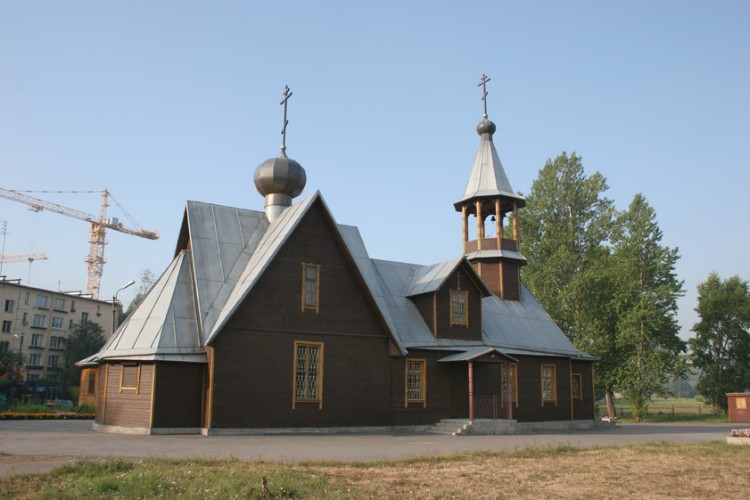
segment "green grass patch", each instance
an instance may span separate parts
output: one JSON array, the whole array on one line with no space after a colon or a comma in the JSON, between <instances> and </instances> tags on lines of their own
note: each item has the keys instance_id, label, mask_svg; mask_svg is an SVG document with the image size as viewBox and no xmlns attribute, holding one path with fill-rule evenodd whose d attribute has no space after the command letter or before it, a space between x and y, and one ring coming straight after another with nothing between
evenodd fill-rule
<instances>
[{"instance_id":1,"label":"green grass patch","mask_svg":"<svg viewBox=\"0 0 750 500\"><path fill-rule=\"evenodd\" d=\"M750 485L750 476L736 473L736 466L750 461L750 447L732 446L720 442L682 445L657 442L645 445L580 448L565 446L534 447L498 452L485 451L369 463L308 462L296 464L258 461L248 462L235 459L150 459L132 461L115 458L100 460L80 460L45 474L0 478L0 498L263 498L446 498L529 497L580 498L582 485L586 485L586 495L593 498L660 497L683 496L701 498L742 495Z\"/></svg>"}]
</instances>

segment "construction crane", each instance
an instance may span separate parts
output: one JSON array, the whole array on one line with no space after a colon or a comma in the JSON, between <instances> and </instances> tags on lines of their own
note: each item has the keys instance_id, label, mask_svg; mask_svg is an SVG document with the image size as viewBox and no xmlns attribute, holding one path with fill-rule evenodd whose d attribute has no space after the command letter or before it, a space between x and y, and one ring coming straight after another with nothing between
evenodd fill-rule
<instances>
[{"instance_id":1,"label":"construction crane","mask_svg":"<svg viewBox=\"0 0 750 500\"><path fill-rule=\"evenodd\" d=\"M26 261L32 262L36 260L47 260L48 258L45 253L36 252L31 253L11 253L5 254L0 256L0 263L14 263Z\"/></svg>"},{"instance_id":2,"label":"construction crane","mask_svg":"<svg viewBox=\"0 0 750 500\"><path fill-rule=\"evenodd\" d=\"M103 190L98 217L70 208L27 195L19 191L0 188L0 197L8 199L29 205L30 210L37 212L47 210L88 222L90 226L89 253L85 261L88 265L87 291L94 299L98 299L104 262L104 250L106 242L106 229L111 229L120 232L152 240L158 239L158 232L139 229L133 229L123 226L116 217L107 218L107 210L110 194L108 190Z\"/></svg>"}]
</instances>

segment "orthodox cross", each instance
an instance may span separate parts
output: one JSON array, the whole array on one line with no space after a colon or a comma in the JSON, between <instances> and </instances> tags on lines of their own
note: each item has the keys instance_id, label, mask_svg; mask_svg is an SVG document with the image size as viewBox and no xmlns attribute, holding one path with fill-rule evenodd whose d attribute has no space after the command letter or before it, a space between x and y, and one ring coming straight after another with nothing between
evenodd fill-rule
<instances>
[{"instance_id":1,"label":"orthodox cross","mask_svg":"<svg viewBox=\"0 0 750 500\"><path fill-rule=\"evenodd\" d=\"M283 127L281 132L283 137L281 149L284 153L286 149L285 143L286 137L286 129L288 124L287 115L287 104L289 100L293 94L290 90L288 86L286 86L283 94L284 98L279 104L284 106L284 120Z\"/></svg>"},{"instance_id":2,"label":"orthodox cross","mask_svg":"<svg viewBox=\"0 0 750 500\"><path fill-rule=\"evenodd\" d=\"M484 112L483 117L486 118L488 117L487 110L487 102L486 98L488 94L487 90L486 89L486 83L490 81L491 79L485 74L483 74L478 85L483 87L483 94L482 99L484 103Z\"/></svg>"}]
</instances>

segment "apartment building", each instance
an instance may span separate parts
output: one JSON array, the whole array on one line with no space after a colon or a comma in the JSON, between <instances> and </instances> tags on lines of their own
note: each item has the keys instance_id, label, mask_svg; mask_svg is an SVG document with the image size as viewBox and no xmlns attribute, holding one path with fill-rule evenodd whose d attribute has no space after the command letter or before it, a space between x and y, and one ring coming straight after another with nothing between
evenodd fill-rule
<instances>
[{"instance_id":1,"label":"apartment building","mask_svg":"<svg viewBox=\"0 0 750 500\"><path fill-rule=\"evenodd\" d=\"M59 374L64 364L65 341L76 324L86 320L97 323L102 327L105 337L109 338L113 331L113 303L109 301L94 300L91 296L80 292L65 292L42 289L21 284L21 279L10 280L0 275L0 319L2 327L0 334L0 352L21 351L25 360L20 372L22 380L33 382L44 380L52 386L59 378ZM119 305L115 314L119 316Z\"/></svg>"}]
</instances>

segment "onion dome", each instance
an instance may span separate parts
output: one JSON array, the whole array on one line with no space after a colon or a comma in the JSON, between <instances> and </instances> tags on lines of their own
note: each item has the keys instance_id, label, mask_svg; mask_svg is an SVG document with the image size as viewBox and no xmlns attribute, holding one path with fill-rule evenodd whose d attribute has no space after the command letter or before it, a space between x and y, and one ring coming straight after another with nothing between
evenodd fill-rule
<instances>
[{"instance_id":1,"label":"onion dome","mask_svg":"<svg viewBox=\"0 0 750 500\"><path fill-rule=\"evenodd\" d=\"M270 221L274 220L285 208L291 206L293 198L301 194L306 184L306 174L304 168L296 161L287 157L282 149L282 154L275 158L270 158L259 165L254 172L253 180L257 190L265 199L265 211Z\"/></svg>"}]
</instances>

